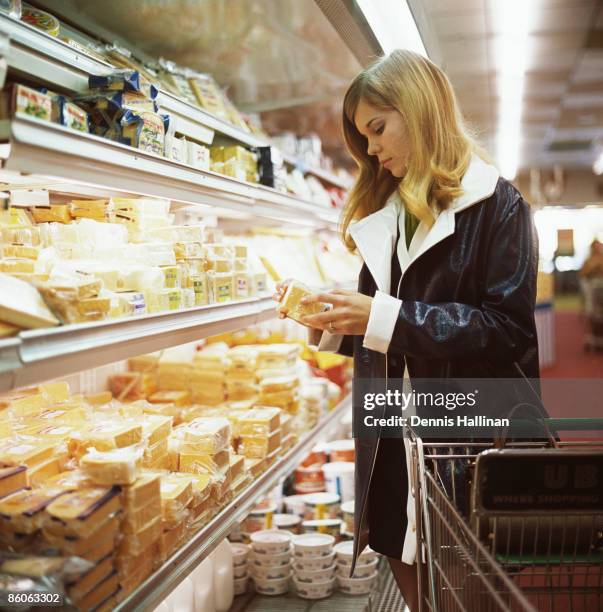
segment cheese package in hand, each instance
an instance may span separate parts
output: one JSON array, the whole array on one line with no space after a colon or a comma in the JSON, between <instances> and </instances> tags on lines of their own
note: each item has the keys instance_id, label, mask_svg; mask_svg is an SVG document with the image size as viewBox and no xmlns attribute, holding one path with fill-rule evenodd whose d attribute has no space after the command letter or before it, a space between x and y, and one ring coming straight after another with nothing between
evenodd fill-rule
<instances>
[{"instance_id":1,"label":"cheese package in hand","mask_svg":"<svg viewBox=\"0 0 603 612\"><path fill-rule=\"evenodd\" d=\"M300 322L301 317L311 315L318 314L328 309L330 305L318 302L307 304L302 303L301 299L315 293L312 289L297 281L292 281L289 285L278 307L280 311L285 313L287 317Z\"/></svg>"}]
</instances>

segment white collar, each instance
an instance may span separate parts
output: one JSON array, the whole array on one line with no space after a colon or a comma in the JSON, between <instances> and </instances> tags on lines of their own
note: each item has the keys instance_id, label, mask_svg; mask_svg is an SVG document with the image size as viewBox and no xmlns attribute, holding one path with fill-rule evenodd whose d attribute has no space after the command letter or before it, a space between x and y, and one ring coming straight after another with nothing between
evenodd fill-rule
<instances>
[{"instance_id":1,"label":"white collar","mask_svg":"<svg viewBox=\"0 0 603 612\"><path fill-rule=\"evenodd\" d=\"M397 251L403 276L411 263L435 245L454 233L455 221L455 214L490 197L494 192L499 176L498 170L474 154L471 159L469 166L460 183L464 193L454 200L449 207L439 215L430 229L422 221L416 231L416 238L407 250L404 235L404 225L405 213L398 194L394 193L388 200L383 208L351 225L349 231L363 259L376 282L379 291L390 292L391 257L395 243L398 223L401 233Z\"/></svg>"}]
</instances>

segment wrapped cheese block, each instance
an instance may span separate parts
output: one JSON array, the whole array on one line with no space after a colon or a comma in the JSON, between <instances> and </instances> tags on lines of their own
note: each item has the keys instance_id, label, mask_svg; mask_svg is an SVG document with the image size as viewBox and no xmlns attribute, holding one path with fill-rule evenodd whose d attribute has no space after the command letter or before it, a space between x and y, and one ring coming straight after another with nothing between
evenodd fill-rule
<instances>
[{"instance_id":1,"label":"wrapped cheese block","mask_svg":"<svg viewBox=\"0 0 603 612\"><path fill-rule=\"evenodd\" d=\"M155 354L148 354L130 358L128 361L128 367L130 371L154 373L158 369L159 363L159 356Z\"/></svg>"},{"instance_id":2,"label":"wrapped cheese block","mask_svg":"<svg viewBox=\"0 0 603 612\"><path fill-rule=\"evenodd\" d=\"M89 537L105 522L122 508L119 487L93 487L79 490L61 496L47 507L46 511L51 519L44 524L44 529L49 533L65 537Z\"/></svg>"},{"instance_id":3,"label":"wrapped cheese block","mask_svg":"<svg viewBox=\"0 0 603 612\"><path fill-rule=\"evenodd\" d=\"M242 455L230 454L230 465L231 477L234 482L240 478L246 476L245 465L245 457Z\"/></svg>"},{"instance_id":4,"label":"wrapped cheese block","mask_svg":"<svg viewBox=\"0 0 603 612\"><path fill-rule=\"evenodd\" d=\"M123 487L122 492L124 507L127 511L135 510L144 507L161 497L160 482L161 484L160 475L152 472L143 472L139 478L132 485Z\"/></svg>"},{"instance_id":5,"label":"wrapped cheese block","mask_svg":"<svg viewBox=\"0 0 603 612\"><path fill-rule=\"evenodd\" d=\"M266 462L265 458L249 458L245 457L245 470L253 477L251 478L256 478L264 472L266 468Z\"/></svg>"},{"instance_id":6,"label":"wrapped cheese block","mask_svg":"<svg viewBox=\"0 0 603 612\"><path fill-rule=\"evenodd\" d=\"M58 475L61 471L61 462L60 457L53 457L47 460L27 469L27 476L31 486L40 486L46 483L49 477Z\"/></svg>"},{"instance_id":7,"label":"wrapped cheese block","mask_svg":"<svg viewBox=\"0 0 603 612\"><path fill-rule=\"evenodd\" d=\"M224 477L229 468L229 460L230 450L224 450L215 454L205 454L188 451L181 452L179 459L179 470L186 473L199 474L210 474L218 478Z\"/></svg>"},{"instance_id":8,"label":"wrapped cheese block","mask_svg":"<svg viewBox=\"0 0 603 612\"><path fill-rule=\"evenodd\" d=\"M279 428L268 435L252 436L248 436L242 437L242 441L239 447L239 452L245 456L251 458L257 458L268 457L279 450L281 443L281 432Z\"/></svg>"},{"instance_id":9,"label":"wrapped cheese block","mask_svg":"<svg viewBox=\"0 0 603 612\"><path fill-rule=\"evenodd\" d=\"M183 443L181 449L185 452L195 452L201 454L215 454L228 448L229 444L231 431L230 422L225 418L206 418L200 417L189 422L182 430Z\"/></svg>"},{"instance_id":10,"label":"wrapped cheese block","mask_svg":"<svg viewBox=\"0 0 603 612\"><path fill-rule=\"evenodd\" d=\"M55 548L61 551L62 554L76 556L92 560L100 559L114 551L116 539L120 532L120 519L119 515L114 515L106 519L103 523L99 524L96 530L86 537L78 537L57 535L48 530L45 525L42 528L42 533L45 539Z\"/></svg>"},{"instance_id":11,"label":"wrapped cheese block","mask_svg":"<svg viewBox=\"0 0 603 612\"><path fill-rule=\"evenodd\" d=\"M119 544L119 551L120 555L137 555L149 547L161 537L162 529L162 524L161 515L157 517L137 531L136 533L126 533Z\"/></svg>"},{"instance_id":12,"label":"wrapped cheese block","mask_svg":"<svg viewBox=\"0 0 603 612\"><path fill-rule=\"evenodd\" d=\"M103 609L105 609L105 602L111 597L117 593L119 586L118 576L115 571L87 594L76 602L78 610L100 610L99 606L103 603ZM113 609L114 605L110 602L108 602L110 606L108 609Z\"/></svg>"},{"instance_id":13,"label":"wrapped cheese block","mask_svg":"<svg viewBox=\"0 0 603 612\"><path fill-rule=\"evenodd\" d=\"M123 373L111 375L108 380L109 387L113 395L120 400L134 400L143 399L155 393L157 389L156 377L152 373L130 372L123 372Z\"/></svg>"},{"instance_id":14,"label":"wrapped cheese block","mask_svg":"<svg viewBox=\"0 0 603 612\"><path fill-rule=\"evenodd\" d=\"M3 530L27 534L33 533L41 527L45 519L44 509L59 497L65 494L65 490L59 487L48 487L34 490L24 489L0 500L0 525Z\"/></svg>"},{"instance_id":15,"label":"wrapped cheese block","mask_svg":"<svg viewBox=\"0 0 603 612\"><path fill-rule=\"evenodd\" d=\"M80 464L83 471L96 485L133 485L140 473L143 454L143 448L135 446L106 451L98 451L93 448L89 449L87 454L82 458Z\"/></svg>"},{"instance_id":16,"label":"wrapped cheese block","mask_svg":"<svg viewBox=\"0 0 603 612\"><path fill-rule=\"evenodd\" d=\"M296 376L279 376L281 377L264 378L260 383L260 390L262 394L270 394L291 392L292 391L299 387L299 378Z\"/></svg>"},{"instance_id":17,"label":"wrapped cheese block","mask_svg":"<svg viewBox=\"0 0 603 612\"><path fill-rule=\"evenodd\" d=\"M280 311L285 313L290 318L299 322L303 316L318 314L328 309L330 305L318 302L307 304L302 303L301 299L317 293L299 281L292 281L288 286L286 291L278 307Z\"/></svg>"},{"instance_id":18,"label":"wrapped cheese block","mask_svg":"<svg viewBox=\"0 0 603 612\"><path fill-rule=\"evenodd\" d=\"M142 429L141 425L132 422L118 421L112 422L107 419L96 423L80 430L72 435L69 441L69 451L71 456L79 458L91 448L101 451L109 451L115 449L128 447L141 442L142 438Z\"/></svg>"},{"instance_id":19,"label":"wrapped cheese block","mask_svg":"<svg viewBox=\"0 0 603 612\"><path fill-rule=\"evenodd\" d=\"M283 370L294 366L300 351L300 346L296 344L269 344L265 345L256 345L258 353L257 358L257 370L270 369Z\"/></svg>"},{"instance_id":20,"label":"wrapped cheese block","mask_svg":"<svg viewBox=\"0 0 603 612\"><path fill-rule=\"evenodd\" d=\"M168 559L182 543L186 532L186 523L183 521L171 529L163 531L161 538L160 554L163 561Z\"/></svg>"},{"instance_id":21,"label":"wrapped cheese block","mask_svg":"<svg viewBox=\"0 0 603 612\"><path fill-rule=\"evenodd\" d=\"M0 273L0 320L24 329L57 326L59 321L47 306L36 288L24 281L14 278L7 274Z\"/></svg>"},{"instance_id":22,"label":"wrapped cheese block","mask_svg":"<svg viewBox=\"0 0 603 612\"><path fill-rule=\"evenodd\" d=\"M38 440L23 440L15 439L13 440L3 441L0 451L0 465L9 466L25 465L31 467L50 459L55 451L55 446Z\"/></svg>"},{"instance_id":23,"label":"wrapped cheese block","mask_svg":"<svg viewBox=\"0 0 603 612\"><path fill-rule=\"evenodd\" d=\"M27 466L23 465L19 465L20 466L4 467L0 468L0 499L19 490L27 486Z\"/></svg>"},{"instance_id":24,"label":"wrapped cheese block","mask_svg":"<svg viewBox=\"0 0 603 612\"><path fill-rule=\"evenodd\" d=\"M178 406L185 406L190 404L190 394L186 391L159 391L148 397L148 401L153 404L169 403Z\"/></svg>"},{"instance_id":25,"label":"wrapped cheese block","mask_svg":"<svg viewBox=\"0 0 603 612\"><path fill-rule=\"evenodd\" d=\"M107 557L93 567L76 581L72 583L67 583L67 594L77 607L77 602L90 592L106 579L114 570L114 563L113 558Z\"/></svg>"},{"instance_id":26,"label":"wrapped cheese block","mask_svg":"<svg viewBox=\"0 0 603 612\"><path fill-rule=\"evenodd\" d=\"M281 409L273 407L258 407L240 415L237 422L238 435L243 436L251 436L268 435L274 431L280 429L280 421Z\"/></svg>"},{"instance_id":27,"label":"wrapped cheese block","mask_svg":"<svg viewBox=\"0 0 603 612\"><path fill-rule=\"evenodd\" d=\"M163 457L168 454L168 439L164 438L153 445L145 447L142 463L143 467L152 468Z\"/></svg>"}]
</instances>

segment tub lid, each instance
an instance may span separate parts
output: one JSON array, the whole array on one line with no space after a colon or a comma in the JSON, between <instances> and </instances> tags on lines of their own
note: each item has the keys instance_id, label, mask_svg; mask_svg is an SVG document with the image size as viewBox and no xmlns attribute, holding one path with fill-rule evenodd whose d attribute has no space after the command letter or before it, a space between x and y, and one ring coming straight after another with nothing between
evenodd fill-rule
<instances>
[{"instance_id":1,"label":"tub lid","mask_svg":"<svg viewBox=\"0 0 603 612\"><path fill-rule=\"evenodd\" d=\"M324 492L308 494L305 497L305 503L312 506L322 504L328 505L340 503L340 495Z\"/></svg>"}]
</instances>

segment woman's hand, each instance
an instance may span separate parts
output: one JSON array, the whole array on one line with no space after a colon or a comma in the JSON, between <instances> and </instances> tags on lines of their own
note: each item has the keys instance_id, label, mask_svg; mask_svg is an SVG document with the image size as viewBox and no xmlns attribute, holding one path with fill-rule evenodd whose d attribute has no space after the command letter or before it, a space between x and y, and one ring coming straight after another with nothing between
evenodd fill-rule
<instances>
[{"instance_id":1,"label":"woman's hand","mask_svg":"<svg viewBox=\"0 0 603 612\"><path fill-rule=\"evenodd\" d=\"M330 310L314 315L303 316L301 322L307 326L338 334L357 335L364 335L367 327L373 298L359 293L342 290L334 290L328 293L322 293L302 298L301 302L307 304L318 302L327 303L333 306Z\"/></svg>"},{"instance_id":2,"label":"woman's hand","mask_svg":"<svg viewBox=\"0 0 603 612\"><path fill-rule=\"evenodd\" d=\"M271 298L277 302L281 302L286 292L289 285L292 281L292 279L287 279L278 282L275 287L275 292ZM279 313L279 318L282 319L286 318L286 313L279 307L277 309Z\"/></svg>"}]
</instances>

